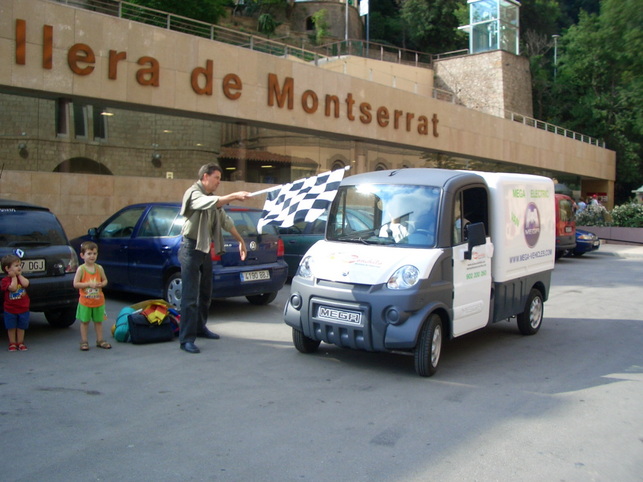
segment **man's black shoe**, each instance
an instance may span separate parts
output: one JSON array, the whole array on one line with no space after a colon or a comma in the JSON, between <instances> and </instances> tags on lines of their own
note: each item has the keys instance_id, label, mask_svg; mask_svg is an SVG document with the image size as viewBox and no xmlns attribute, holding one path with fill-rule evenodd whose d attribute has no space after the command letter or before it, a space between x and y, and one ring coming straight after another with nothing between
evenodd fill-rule
<instances>
[{"instance_id":1,"label":"man's black shoe","mask_svg":"<svg viewBox=\"0 0 643 482\"><path fill-rule=\"evenodd\" d=\"M200 353L200 349L193 343L191 342L187 342L180 345L180 348L186 352L195 354Z\"/></svg>"},{"instance_id":2,"label":"man's black shoe","mask_svg":"<svg viewBox=\"0 0 643 482\"><path fill-rule=\"evenodd\" d=\"M217 340L221 338L220 337L219 335L211 331L206 328L202 331L197 334L198 337L204 338Z\"/></svg>"}]
</instances>

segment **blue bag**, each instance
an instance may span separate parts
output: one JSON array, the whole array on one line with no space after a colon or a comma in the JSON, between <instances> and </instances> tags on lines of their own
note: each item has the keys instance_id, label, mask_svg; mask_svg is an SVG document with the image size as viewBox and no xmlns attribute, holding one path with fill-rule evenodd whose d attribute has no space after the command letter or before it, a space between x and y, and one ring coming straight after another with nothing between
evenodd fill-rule
<instances>
[{"instance_id":1,"label":"blue bag","mask_svg":"<svg viewBox=\"0 0 643 482\"><path fill-rule=\"evenodd\" d=\"M128 315L135 312L134 308L128 307L124 307L120 312L112 329L112 333L117 342L131 342L131 339L129 330Z\"/></svg>"}]
</instances>

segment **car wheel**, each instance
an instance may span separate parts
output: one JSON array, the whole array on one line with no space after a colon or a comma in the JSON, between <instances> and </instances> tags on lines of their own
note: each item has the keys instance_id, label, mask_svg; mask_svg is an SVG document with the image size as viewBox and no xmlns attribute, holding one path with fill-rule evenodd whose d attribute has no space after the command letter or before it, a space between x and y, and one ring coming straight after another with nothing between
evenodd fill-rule
<instances>
[{"instance_id":1,"label":"car wheel","mask_svg":"<svg viewBox=\"0 0 643 482\"><path fill-rule=\"evenodd\" d=\"M44 312L46 319L51 326L58 328L65 328L71 326L75 322L76 318L76 307L68 307L52 310L46 311Z\"/></svg>"},{"instance_id":2,"label":"car wheel","mask_svg":"<svg viewBox=\"0 0 643 482\"><path fill-rule=\"evenodd\" d=\"M277 292L272 292L270 293L265 293L258 295L250 295L246 297L249 302L254 305L265 305L271 303L277 296Z\"/></svg>"},{"instance_id":3,"label":"car wheel","mask_svg":"<svg viewBox=\"0 0 643 482\"><path fill-rule=\"evenodd\" d=\"M443 338L443 331L442 320L439 315L434 313L429 318L422 327L419 340L414 352L415 368L417 375L425 377L430 377L436 373L440 362Z\"/></svg>"},{"instance_id":4,"label":"car wheel","mask_svg":"<svg viewBox=\"0 0 643 482\"><path fill-rule=\"evenodd\" d=\"M292 334L293 344L298 351L302 353L312 353L316 352L321 342L317 340L314 340L304 335L302 331L292 328Z\"/></svg>"},{"instance_id":5,"label":"car wheel","mask_svg":"<svg viewBox=\"0 0 643 482\"><path fill-rule=\"evenodd\" d=\"M176 272L171 275L168 279L166 283L164 297L166 301L178 308L180 308L181 303L182 291L182 283L181 276L180 272Z\"/></svg>"},{"instance_id":6,"label":"car wheel","mask_svg":"<svg viewBox=\"0 0 643 482\"><path fill-rule=\"evenodd\" d=\"M544 312L544 303L542 295L540 291L536 289L532 289L529 295L523 312L517 315L517 322L519 330L523 335L532 335L538 332L542 323Z\"/></svg>"}]
</instances>

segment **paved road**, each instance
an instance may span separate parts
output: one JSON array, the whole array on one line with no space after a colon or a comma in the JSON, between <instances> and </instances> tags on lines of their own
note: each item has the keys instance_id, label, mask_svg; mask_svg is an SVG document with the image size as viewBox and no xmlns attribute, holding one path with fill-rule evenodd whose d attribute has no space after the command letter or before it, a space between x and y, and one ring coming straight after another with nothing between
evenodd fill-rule
<instances>
[{"instance_id":1,"label":"paved road","mask_svg":"<svg viewBox=\"0 0 643 482\"><path fill-rule=\"evenodd\" d=\"M323 345L317 355L300 355L292 346L289 328L280 320L287 289L268 307L255 307L241 299L217 301L211 309L210 327L223 336L219 341L202 340L200 356L181 352L176 343L141 346L118 344L111 350L78 351L78 325L66 330L51 330L41 316L35 314L27 338L30 350L24 353L0 352L0 428L3 480L85 481L89 480L356 481L486 481L490 480L643 481L643 313L641 307L643 279L643 249L608 245L595 254L558 261L550 299L546 304L544 325L537 336L521 337L513 323L501 323L449 343L439 373L429 380L415 376L411 357L350 351ZM112 316L139 298L109 297L108 308Z\"/></svg>"}]
</instances>

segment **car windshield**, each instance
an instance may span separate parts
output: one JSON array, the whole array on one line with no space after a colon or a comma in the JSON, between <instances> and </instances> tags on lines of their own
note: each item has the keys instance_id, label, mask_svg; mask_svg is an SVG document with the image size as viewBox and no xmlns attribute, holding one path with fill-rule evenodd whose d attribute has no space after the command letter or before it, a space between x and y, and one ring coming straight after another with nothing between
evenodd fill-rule
<instances>
[{"instance_id":1,"label":"car windshield","mask_svg":"<svg viewBox=\"0 0 643 482\"><path fill-rule=\"evenodd\" d=\"M434 245L435 238L438 203L441 189L428 186L371 184L341 187L331 208L327 236L329 240L370 244L379 244L401 246L429 247Z\"/></svg>"},{"instance_id":2,"label":"car windshield","mask_svg":"<svg viewBox=\"0 0 643 482\"><path fill-rule=\"evenodd\" d=\"M29 210L29 211L14 209L2 209L0 217L0 246L16 247L23 246L62 245L67 244L66 237L57 219L50 212Z\"/></svg>"},{"instance_id":3,"label":"car windshield","mask_svg":"<svg viewBox=\"0 0 643 482\"><path fill-rule=\"evenodd\" d=\"M559 200L559 211L560 221L565 222L569 222L574 219L573 202L569 199L563 198Z\"/></svg>"}]
</instances>

